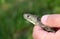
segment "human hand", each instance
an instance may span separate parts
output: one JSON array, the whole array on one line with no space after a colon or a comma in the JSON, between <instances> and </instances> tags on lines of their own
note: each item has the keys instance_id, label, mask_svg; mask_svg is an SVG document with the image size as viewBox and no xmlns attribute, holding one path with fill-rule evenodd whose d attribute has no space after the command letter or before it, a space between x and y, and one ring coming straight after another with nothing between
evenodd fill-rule
<instances>
[{"instance_id":1,"label":"human hand","mask_svg":"<svg viewBox=\"0 0 60 39\"><path fill-rule=\"evenodd\" d=\"M33 31L33 38L36 39L60 39L60 29L55 32L55 33L44 31L40 26L36 25L35 24ZM45 15L41 18L41 22L45 25L49 26L50 27L55 27L60 28L60 14L54 14L50 15Z\"/></svg>"}]
</instances>

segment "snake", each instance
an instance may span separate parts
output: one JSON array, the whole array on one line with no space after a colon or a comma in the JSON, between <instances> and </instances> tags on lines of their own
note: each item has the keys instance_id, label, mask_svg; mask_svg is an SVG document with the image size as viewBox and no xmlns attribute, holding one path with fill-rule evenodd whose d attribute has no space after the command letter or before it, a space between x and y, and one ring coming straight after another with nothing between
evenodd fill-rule
<instances>
[{"instance_id":1,"label":"snake","mask_svg":"<svg viewBox=\"0 0 60 39\"><path fill-rule=\"evenodd\" d=\"M35 25L39 25L42 29L48 32L56 32L54 29L41 23L41 18L36 15L27 13L26 13L23 15L24 19L25 19L31 23Z\"/></svg>"}]
</instances>

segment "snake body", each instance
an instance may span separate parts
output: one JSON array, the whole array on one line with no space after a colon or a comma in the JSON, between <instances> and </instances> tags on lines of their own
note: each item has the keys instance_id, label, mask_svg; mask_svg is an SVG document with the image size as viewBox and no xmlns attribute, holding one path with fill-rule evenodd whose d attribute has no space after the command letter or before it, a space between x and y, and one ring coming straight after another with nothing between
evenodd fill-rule
<instances>
[{"instance_id":1,"label":"snake body","mask_svg":"<svg viewBox=\"0 0 60 39\"><path fill-rule=\"evenodd\" d=\"M38 16L30 14L25 14L23 15L26 20L34 24L35 26L37 24L38 25L44 30L48 32L56 32L53 28L46 26L42 24L40 18Z\"/></svg>"}]
</instances>

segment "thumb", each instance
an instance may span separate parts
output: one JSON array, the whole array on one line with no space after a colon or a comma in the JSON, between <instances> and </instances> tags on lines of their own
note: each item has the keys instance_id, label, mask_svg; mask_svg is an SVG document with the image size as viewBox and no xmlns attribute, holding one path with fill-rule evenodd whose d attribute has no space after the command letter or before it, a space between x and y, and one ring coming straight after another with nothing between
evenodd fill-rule
<instances>
[{"instance_id":1,"label":"thumb","mask_svg":"<svg viewBox=\"0 0 60 39\"><path fill-rule=\"evenodd\" d=\"M41 21L43 24L51 27L60 27L60 14L54 14L50 15L46 15L42 16Z\"/></svg>"},{"instance_id":2,"label":"thumb","mask_svg":"<svg viewBox=\"0 0 60 39\"><path fill-rule=\"evenodd\" d=\"M50 39L54 38L55 33L47 32L42 29L41 28L40 26L36 25L35 27L34 25L33 34L33 38L36 39Z\"/></svg>"},{"instance_id":3,"label":"thumb","mask_svg":"<svg viewBox=\"0 0 60 39\"><path fill-rule=\"evenodd\" d=\"M41 39L41 35L42 37L45 33L45 35L49 32L44 31L40 26L36 25L35 27L34 25L33 34L33 38L36 39Z\"/></svg>"}]
</instances>

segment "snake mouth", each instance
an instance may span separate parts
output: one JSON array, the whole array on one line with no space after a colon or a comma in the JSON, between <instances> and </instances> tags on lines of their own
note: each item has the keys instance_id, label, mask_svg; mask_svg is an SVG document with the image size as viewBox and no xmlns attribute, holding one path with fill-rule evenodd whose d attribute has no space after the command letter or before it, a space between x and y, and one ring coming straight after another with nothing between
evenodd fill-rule
<instances>
[{"instance_id":1,"label":"snake mouth","mask_svg":"<svg viewBox=\"0 0 60 39\"><path fill-rule=\"evenodd\" d=\"M35 24L35 22L33 18L34 18L33 15L29 14L25 14L23 15L26 20L34 24Z\"/></svg>"},{"instance_id":2,"label":"snake mouth","mask_svg":"<svg viewBox=\"0 0 60 39\"><path fill-rule=\"evenodd\" d=\"M28 19L27 16L29 14L25 14L22 16L26 19Z\"/></svg>"}]
</instances>

